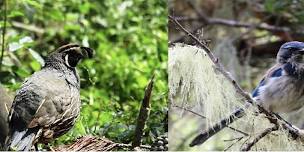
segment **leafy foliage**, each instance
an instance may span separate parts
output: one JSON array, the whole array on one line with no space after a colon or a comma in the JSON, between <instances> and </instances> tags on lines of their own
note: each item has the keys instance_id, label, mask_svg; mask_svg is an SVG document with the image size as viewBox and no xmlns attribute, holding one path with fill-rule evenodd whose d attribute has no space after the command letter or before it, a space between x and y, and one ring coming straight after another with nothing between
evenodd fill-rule
<instances>
[{"instance_id":1,"label":"leafy foliage","mask_svg":"<svg viewBox=\"0 0 304 152\"><path fill-rule=\"evenodd\" d=\"M303 18L304 13L303 9L302 9L304 5L303 1L299 0L287 0L283 1L269 0L265 0L263 7L264 7L266 12L272 14L273 16L276 15L280 17L286 18L286 21L288 18L288 21L294 24L303 24L304 20L304 16Z\"/></svg>"},{"instance_id":2,"label":"leafy foliage","mask_svg":"<svg viewBox=\"0 0 304 152\"><path fill-rule=\"evenodd\" d=\"M96 50L94 59L83 62L78 68L81 79L81 92L82 106L81 115L72 131L55 141L55 144L68 142L79 136L90 134L104 136L118 142L128 143L132 140L137 116L141 101L144 95L144 89L153 73L157 75L152 100L151 114L145 129L144 143L152 143L153 136L165 133L164 121L167 110L166 96L167 92L167 76L166 72L167 50L167 13L165 1L125 0L98 1L88 0L50 1L44 0L7 0L8 6L7 12L8 16L6 38L6 50L4 56L3 67L0 75L2 83L13 91L17 90L24 79L42 67L44 58L49 53L65 43L78 43ZM3 28L4 22L2 17L0 24Z\"/></svg>"}]
</instances>

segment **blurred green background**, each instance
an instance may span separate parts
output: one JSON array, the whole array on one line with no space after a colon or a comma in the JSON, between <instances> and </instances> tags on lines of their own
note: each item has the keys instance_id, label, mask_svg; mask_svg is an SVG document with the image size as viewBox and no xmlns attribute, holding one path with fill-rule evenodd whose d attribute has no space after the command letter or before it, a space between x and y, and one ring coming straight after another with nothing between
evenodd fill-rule
<instances>
[{"instance_id":1,"label":"blurred green background","mask_svg":"<svg viewBox=\"0 0 304 152\"><path fill-rule=\"evenodd\" d=\"M56 140L53 144L68 143L77 137L90 134L100 136L104 136L116 142L130 143L134 134L135 125L141 101L144 95L144 89L154 72L156 76L155 84L151 101L152 107L144 134L143 143L150 144L155 136L163 134L166 129L165 124L167 109L167 75L166 71L167 63L167 3L163 0L154 1L138 0L109 0L105 1L99 0L58 0L54 1L46 0L6 0L7 4L5 43L0 45L5 47L4 55L0 75L0 81L5 87L14 92L18 89L24 79L41 68L44 57L62 45L69 43L77 43L93 48L96 52L94 59L83 62L78 68L81 79L81 91L82 107L80 116L75 126L70 132ZM0 24L2 33L4 25L5 10L1 0L1 17Z\"/></svg>"}]
</instances>

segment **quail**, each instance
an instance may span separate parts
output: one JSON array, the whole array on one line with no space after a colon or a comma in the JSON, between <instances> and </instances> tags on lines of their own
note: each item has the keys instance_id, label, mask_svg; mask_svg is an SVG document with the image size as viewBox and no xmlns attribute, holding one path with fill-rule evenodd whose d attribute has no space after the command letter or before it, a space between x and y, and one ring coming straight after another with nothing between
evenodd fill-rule
<instances>
[{"instance_id":1,"label":"quail","mask_svg":"<svg viewBox=\"0 0 304 152\"><path fill-rule=\"evenodd\" d=\"M9 150L26 151L30 150L33 145L37 146L36 143L42 143L47 144L53 139L58 137L64 134L71 129L75 122L75 121L79 114L81 105L80 98L80 81L79 76L76 70L76 67L80 60L86 58L92 58L93 54L93 50L91 48L80 46L76 44L68 44L59 48L48 56L45 60L45 64L40 71L36 72L23 82L22 86L17 92L12 105L8 118L9 124L9 135L6 141L6 149Z\"/></svg>"},{"instance_id":2,"label":"quail","mask_svg":"<svg viewBox=\"0 0 304 152\"><path fill-rule=\"evenodd\" d=\"M4 146L5 139L8 133L8 125L7 118L9 113L9 109L12 103L13 99L13 97L10 92L8 92L1 84L0 87L0 131L0 148L1 151Z\"/></svg>"}]
</instances>

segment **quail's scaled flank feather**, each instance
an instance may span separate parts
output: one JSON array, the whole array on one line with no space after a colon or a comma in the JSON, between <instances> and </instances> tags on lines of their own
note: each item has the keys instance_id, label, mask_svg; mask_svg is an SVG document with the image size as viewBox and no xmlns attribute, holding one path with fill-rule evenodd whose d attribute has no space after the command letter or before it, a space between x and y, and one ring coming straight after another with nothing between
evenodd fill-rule
<instances>
[{"instance_id":1,"label":"quail's scaled flank feather","mask_svg":"<svg viewBox=\"0 0 304 152\"><path fill-rule=\"evenodd\" d=\"M83 47L76 44L69 44L61 47L47 57L45 61L45 66L39 71L35 73L24 81L21 87L17 92L11 108L8 120L9 120L9 136L6 142L6 149L9 150L26 151L31 149L34 144L41 143L47 143L56 138L64 134L72 128L79 114L81 105L80 98L80 82L79 77L75 68L81 59L88 58L92 58L93 54L93 50L87 47Z\"/></svg>"}]
</instances>

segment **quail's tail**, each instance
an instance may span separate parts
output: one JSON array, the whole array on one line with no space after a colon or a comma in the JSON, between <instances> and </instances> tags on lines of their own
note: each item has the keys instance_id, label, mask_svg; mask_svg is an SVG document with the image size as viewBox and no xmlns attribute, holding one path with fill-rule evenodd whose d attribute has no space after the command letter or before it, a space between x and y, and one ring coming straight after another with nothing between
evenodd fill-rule
<instances>
[{"instance_id":1,"label":"quail's tail","mask_svg":"<svg viewBox=\"0 0 304 152\"><path fill-rule=\"evenodd\" d=\"M195 137L195 139L190 143L190 147L191 147L202 144L211 137L226 127L230 124L232 123L239 118L243 117L245 114L245 113L244 109L241 108L235 111L228 117L224 119L223 119L218 123L211 127L207 130Z\"/></svg>"},{"instance_id":2,"label":"quail's tail","mask_svg":"<svg viewBox=\"0 0 304 152\"><path fill-rule=\"evenodd\" d=\"M27 130L19 131L15 130L8 139L6 143L6 150L21 151L29 151L31 148L32 147L35 136L38 130L36 129L25 129Z\"/></svg>"}]
</instances>

